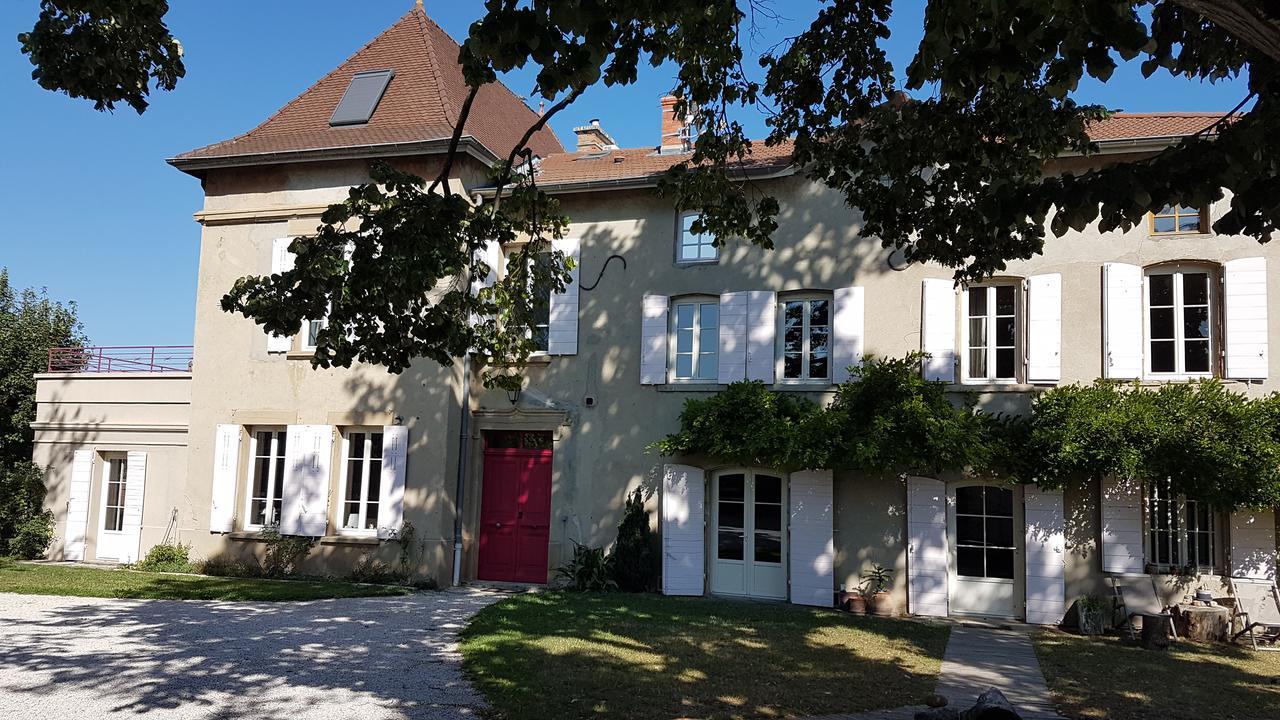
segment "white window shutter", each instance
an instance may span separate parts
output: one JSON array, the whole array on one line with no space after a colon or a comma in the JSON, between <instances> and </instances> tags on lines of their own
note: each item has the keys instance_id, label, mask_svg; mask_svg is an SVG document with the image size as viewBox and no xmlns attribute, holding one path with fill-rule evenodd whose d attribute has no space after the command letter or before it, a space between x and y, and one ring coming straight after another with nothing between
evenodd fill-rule
<instances>
[{"instance_id":1,"label":"white window shutter","mask_svg":"<svg viewBox=\"0 0 1280 720\"><path fill-rule=\"evenodd\" d=\"M1228 261L1224 265L1224 299L1226 376L1235 379L1266 379L1268 375L1268 326L1266 260L1261 256Z\"/></svg>"},{"instance_id":2,"label":"white window shutter","mask_svg":"<svg viewBox=\"0 0 1280 720\"><path fill-rule=\"evenodd\" d=\"M865 292L863 287L850 287L834 289L833 296L834 311L833 315L832 374L834 383L838 384L851 379L850 366L860 366L864 352L865 302Z\"/></svg>"},{"instance_id":3,"label":"white window shutter","mask_svg":"<svg viewBox=\"0 0 1280 720\"><path fill-rule=\"evenodd\" d=\"M662 590L664 595L703 595L705 590L705 555L704 520L705 472L700 468L684 465L669 464L663 466L662 511Z\"/></svg>"},{"instance_id":4,"label":"white window shutter","mask_svg":"<svg viewBox=\"0 0 1280 720\"><path fill-rule=\"evenodd\" d=\"M747 356L748 320L748 292L733 292L721 294L719 304L719 312L718 383L726 384L746 379Z\"/></svg>"},{"instance_id":5,"label":"white window shutter","mask_svg":"<svg viewBox=\"0 0 1280 720\"><path fill-rule=\"evenodd\" d=\"M125 536L120 545L121 551L120 562L125 563L137 562L140 556L140 539L142 524L148 456L146 452L130 451L127 455L127 478L123 510L123 528Z\"/></svg>"},{"instance_id":6,"label":"white window shutter","mask_svg":"<svg viewBox=\"0 0 1280 720\"><path fill-rule=\"evenodd\" d=\"M640 377L641 384L650 385L665 384L667 374L668 316L669 297L662 295L645 294L642 303L642 339Z\"/></svg>"},{"instance_id":7,"label":"white window shutter","mask_svg":"<svg viewBox=\"0 0 1280 720\"><path fill-rule=\"evenodd\" d=\"M1113 379L1137 379L1143 375L1143 346L1144 342L1143 303L1143 272L1140 266L1120 263L1107 263L1103 265L1104 283L1103 303L1104 323L1104 376Z\"/></svg>"},{"instance_id":8,"label":"white window shutter","mask_svg":"<svg viewBox=\"0 0 1280 720\"><path fill-rule=\"evenodd\" d=\"M548 343L548 355L575 355L578 347L580 255L580 241L575 238L564 238L553 241L555 249L564 253L565 257L574 260L575 266L570 272L571 277L565 287L564 292L554 293L550 296Z\"/></svg>"},{"instance_id":9,"label":"white window shutter","mask_svg":"<svg viewBox=\"0 0 1280 720\"><path fill-rule=\"evenodd\" d=\"M1102 541L1103 571L1107 573L1139 574L1143 572L1145 564L1142 524L1142 497L1141 486L1138 481L1107 476L1102 480L1101 491Z\"/></svg>"},{"instance_id":10,"label":"white window shutter","mask_svg":"<svg viewBox=\"0 0 1280 720\"><path fill-rule=\"evenodd\" d=\"M775 383L776 357L775 341L777 329L777 294L770 291L748 291L747 379L771 384Z\"/></svg>"},{"instance_id":11,"label":"white window shutter","mask_svg":"<svg viewBox=\"0 0 1280 720\"><path fill-rule=\"evenodd\" d=\"M1027 338L1027 381L1033 383L1056 383L1061 380L1062 312L1062 286L1060 273L1052 273L1031 276L1028 280Z\"/></svg>"},{"instance_id":12,"label":"white window shutter","mask_svg":"<svg viewBox=\"0 0 1280 720\"><path fill-rule=\"evenodd\" d=\"M923 362L923 374L926 380L951 383L955 381L956 353L956 316L957 298L954 281L942 279L924 279L922 292L921 350L930 356Z\"/></svg>"},{"instance_id":13,"label":"white window shutter","mask_svg":"<svg viewBox=\"0 0 1280 720\"><path fill-rule=\"evenodd\" d=\"M826 607L832 607L834 599L834 525L833 474L831 470L805 470L791 474L789 483L790 525L789 552L790 586L790 599L793 604Z\"/></svg>"},{"instance_id":14,"label":"white window shutter","mask_svg":"<svg viewBox=\"0 0 1280 720\"><path fill-rule=\"evenodd\" d=\"M286 237L273 240L271 262L271 275L279 274L293 269L295 261L295 256L288 248L293 238ZM279 336L267 333L267 352L272 353L288 353L292 347L292 336Z\"/></svg>"},{"instance_id":15,"label":"white window shutter","mask_svg":"<svg viewBox=\"0 0 1280 720\"><path fill-rule=\"evenodd\" d=\"M83 561L85 557L85 547L92 480L93 450L74 450L67 507L66 532L64 542L63 559L71 561Z\"/></svg>"},{"instance_id":16,"label":"white window shutter","mask_svg":"<svg viewBox=\"0 0 1280 720\"><path fill-rule=\"evenodd\" d=\"M1063 491L1043 489L1033 484L1024 485L1024 502L1026 565L1026 623L1042 625L1057 625L1061 623L1066 611L1065 569L1065 527Z\"/></svg>"},{"instance_id":17,"label":"white window shutter","mask_svg":"<svg viewBox=\"0 0 1280 720\"><path fill-rule=\"evenodd\" d=\"M328 526L328 511L330 468L333 436L331 425L291 425L287 427L285 475L281 490L282 504L279 532L283 535L324 536Z\"/></svg>"},{"instance_id":18,"label":"white window shutter","mask_svg":"<svg viewBox=\"0 0 1280 720\"><path fill-rule=\"evenodd\" d=\"M1233 577L1267 580L1275 580L1277 576L1277 553L1275 515L1273 509L1259 510L1245 509L1232 513L1230 525L1230 572Z\"/></svg>"},{"instance_id":19,"label":"white window shutter","mask_svg":"<svg viewBox=\"0 0 1280 720\"><path fill-rule=\"evenodd\" d=\"M403 426L384 426L383 431L383 446L377 526L377 534L380 539L398 538L403 523L408 435L408 428Z\"/></svg>"},{"instance_id":20,"label":"white window shutter","mask_svg":"<svg viewBox=\"0 0 1280 720\"><path fill-rule=\"evenodd\" d=\"M949 555L946 519L946 491L944 482L935 479L911 476L907 478L907 510L908 548L907 560L909 613L920 616L947 617L949 610L949 578L948 573Z\"/></svg>"},{"instance_id":21,"label":"white window shutter","mask_svg":"<svg viewBox=\"0 0 1280 720\"><path fill-rule=\"evenodd\" d=\"M242 435L240 426L231 424L217 424L215 433L213 481L210 520L210 532L224 533L234 531L235 515L235 505L239 456Z\"/></svg>"}]
</instances>

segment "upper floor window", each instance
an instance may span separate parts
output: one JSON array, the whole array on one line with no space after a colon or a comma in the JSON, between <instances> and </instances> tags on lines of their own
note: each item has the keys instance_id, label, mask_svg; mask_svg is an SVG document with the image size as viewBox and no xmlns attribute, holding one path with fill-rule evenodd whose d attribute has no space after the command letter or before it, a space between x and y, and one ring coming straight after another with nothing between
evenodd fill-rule
<instances>
[{"instance_id":1,"label":"upper floor window","mask_svg":"<svg viewBox=\"0 0 1280 720\"><path fill-rule=\"evenodd\" d=\"M830 358L830 345L832 313L830 296L819 296L807 298L785 298L779 302L780 327L778 352L779 376L783 381L829 381L831 377Z\"/></svg>"},{"instance_id":2,"label":"upper floor window","mask_svg":"<svg viewBox=\"0 0 1280 720\"><path fill-rule=\"evenodd\" d=\"M344 461L341 485L342 508L341 527L344 531L377 531L381 483L381 470L383 455L383 432L351 431L344 434L343 455Z\"/></svg>"},{"instance_id":3,"label":"upper floor window","mask_svg":"<svg viewBox=\"0 0 1280 720\"><path fill-rule=\"evenodd\" d=\"M694 262L715 262L718 257L718 249L711 234L704 232L696 234L693 230L693 224L699 218L699 213L685 213L680 216L677 256L678 261L683 263Z\"/></svg>"},{"instance_id":4,"label":"upper floor window","mask_svg":"<svg viewBox=\"0 0 1280 720\"><path fill-rule=\"evenodd\" d=\"M1019 286L1012 284L1000 284L984 287L970 287L961 294L964 317L962 345L962 376L965 381L1012 382L1017 381Z\"/></svg>"},{"instance_id":5,"label":"upper floor window","mask_svg":"<svg viewBox=\"0 0 1280 720\"><path fill-rule=\"evenodd\" d=\"M1146 562L1160 572L1190 568L1197 572L1212 572L1216 564L1217 538L1217 516L1206 504L1172 493L1171 480L1166 479L1146 484L1145 503L1147 526Z\"/></svg>"},{"instance_id":6,"label":"upper floor window","mask_svg":"<svg viewBox=\"0 0 1280 720\"><path fill-rule=\"evenodd\" d=\"M1161 210L1151 214L1151 233L1156 234L1191 234L1208 232L1207 225L1207 210L1202 208L1191 208L1184 206L1167 206Z\"/></svg>"},{"instance_id":7,"label":"upper floor window","mask_svg":"<svg viewBox=\"0 0 1280 720\"><path fill-rule=\"evenodd\" d=\"M718 377L719 319L719 301L709 300L689 299L674 303L671 314L674 355L671 367L672 380L694 380L716 382Z\"/></svg>"},{"instance_id":8,"label":"upper floor window","mask_svg":"<svg viewBox=\"0 0 1280 720\"><path fill-rule=\"evenodd\" d=\"M1168 267L1148 270L1146 277L1146 313L1147 373L1151 375L1172 376L1208 376L1212 374L1212 353L1215 346L1211 274L1207 268Z\"/></svg>"},{"instance_id":9,"label":"upper floor window","mask_svg":"<svg viewBox=\"0 0 1280 720\"><path fill-rule=\"evenodd\" d=\"M124 531L123 520L124 516L128 469L127 457L121 456L106 457L104 499L102 505L102 513L103 517L102 530L109 532L120 532Z\"/></svg>"},{"instance_id":10,"label":"upper floor window","mask_svg":"<svg viewBox=\"0 0 1280 720\"><path fill-rule=\"evenodd\" d=\"M543 286L533 299L533 326L531 332L531 337L536 352L545 353L549 351L550 328L551 286ZM550 262L552 256L548 253L540 253L534 261L545 265Z\"/></svg>"},{"instance_id":11,"label":"upper floor window","mask_svg":"<svg viewBox=\"0 0 1280 720\"><path fill-rule=\"evenodd\" d=\"M285 472L287 431L281 429L257 429L251 434L248 505L246 524L247 529L257 529L278 524L281 511L281 490Z\"/></svg>"}]
</instances>

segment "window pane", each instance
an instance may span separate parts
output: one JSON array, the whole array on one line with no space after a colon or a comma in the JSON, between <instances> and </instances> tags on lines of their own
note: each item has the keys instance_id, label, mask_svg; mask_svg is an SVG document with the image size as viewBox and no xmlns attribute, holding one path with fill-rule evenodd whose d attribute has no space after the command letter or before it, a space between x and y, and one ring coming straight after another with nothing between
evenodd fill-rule
<instances>
[{"instance_id":1,"label":"window pane","mask_svg":"<svg viewBox=\"0 0 1280 720\"><path fill-rule=\"evenodd\" d=\"M1183 232L1198 232L1202 230L1201 225L1201 218L1197 210L1187 210L1188 215L1181 215L1179 219L1179 230Z\"/></svg>"},{"instance_id":2,"label":"window pane","mask_svg":"<svg viewBox=\"0 0 1280 720\"><path fill-rule=\"evenodd\" d=\"M987 377L987 354L985 349L974 349L969 351L969 360L968 373L970 378L980 379Z\"/></svg>"},{"instance_id":3,"label":"window pane","mask_svg":"<svg viewBox=\"0 0 1280 720\"><path fill-rule=\"evenodd\" d=\"M697 368L697 378L702 379L716 380L718 376L718 355L714 352L704 352L699 357Z\"/></svg>"},{"instance_id":4,"label":"window pane","mask_svg":"<svg viewBox=\"0 0 1280 720\"><path fill-rule=\"evenodd\" d=\"M1150 311L1150 337L1154 339L1171 339L1175 337L1174 328L1174 310L1171 308L1152 308Z\"/></svg>"},{"instance_id":5,"label":"window pane","mask_svg":"<svg viewBox=\"0 0 1280 720\"><path fill-rule=\"evenodd\" d=\"M357 500L360 496L360 490L363 484L363 462L358 459L352 459L348 461L348 475L346 499L351 500Z\"/></svg>"},{"instance_id":6,"label":"window pane","mask_svg":"<svg viewBox=\"0 0 1280 720\"><path fill-rule=\"evenodd\" d=\"M1173 303L1173 276L1169 274L1157 274L1149 276L1149 304L1152 306L1171 306Z\"/></svg>"},{"instance_id":7,"label":"window pane","mask_svg":"<svg viewBox=\"0 0 1280 720\"><path fill-rule=\"evenodd\" d=\"M677 330L676 335L676 351L682 353L693 352L693 331L691 328L687 329L682 328Z\"/></svg>"},{"instance_id":8,"label":"window pane","mask_svg":"<svg viewBox=\"0 0 1280 720\"><path fill-rule=\"evenodd\" d=\"M682 354L677 356L676 363L676 376L679 378L689 378L693 377L693 358L691 354Z\"/></svg>"},{"instance_id":9,"label":"window pane","mask_svg":"<svg viewBox=\"0 0 1280 720\"><path fill-rule=\"evenodd\" d=\"M984 536L983 517L961 515L956 517L956 541L958 545L983 546L985 543Z\"/></svg>"},{"instance_id":10,"label":"window pane","mask_svg":"<svg viewBox=\"0 0 1280 720\"><path fill-rule=\"evenodd\" d=\"M968 294L969 300L969 316L985 316L987 312L987 288L976 288L970 290Z\"/></svg>"},{"instance_id":11,"label":"window pane","mask_svg":"<svg viewBox=\"0 0 1280 720\"><path fill-rule=\"evenodd\" d=\"M1014 551L1010 549L986 549L987 568L986 577L993 578L1014 579Z\"/></svg>"},{"instance_id":12,"label":"window pane","mask_svg":"<svg viewBox=\"0 0 1280 720\"><path fill-rule=\"evenodd\" d=\"M1194 372L1199 373L1208 372L1210 368L1209 345L1207 341L1196 341L1185 343L1184 367L1186 372Z\"/></svg>"},{"instance_id":13,"label":"window pane","mask_svg":"<svg viewBox=\"0 0 1280 720\"><path fill-rule=\"evenodd\" d=\"M1208 275L1204 273L1183 273L1183 299L1184 305L1208 305Z\"/></svg>"},{"instance_id":14,"label":"window pane","mask_svg":"<svg viewBox=\"0 0 1280 720\"><path fill-rule=\"evenodd\" d=\"M718 531L717 558L724 560L743 560L743 533L740 531L722 531Z\"/></svg>"},{"instance_id":15,"label":"window pane","mask_svg":"<svg viewBox=\"0 0 1280 720\"><path fill-rule=\"evenodd\" d=\"M1158 373L1175 371L1175 345L1174 341L1154 341L1150 343L1151 353L1151 370Z\"/></svg>"},{"instance_id":16,"label":"window pane","mask_svg":"<svg viewBox=\"0 0 1280 720\"><path fill-rule=\"evenodd\" d=\"M744 500L744 476L740 474L734 474L730 475L724 475L719 478L719 498L722 500L734 500L740 502Z\"/></svg>"},{"instance_id":17,"label":"window pane","mask_svg":"<svg viewBox=\"0 0 1280 720\"><path fill-rule=\"evenodd\" d=\"M700 305L700 322L704 335L709 328L715 328L718 324L718 304L708 303Z\"/></svg>"},{"instance_id":18,"label":"window pane","mask_svg":"<svg viewBox=\"0 0 1280 720\"><path fill-rule=\"evenodd\" d=\"M810 355L809 379L826 379L829 375L828 364L828 360L825 356L815 355Z\"/></svg>"},{"instance_id":19,"label":"window pane","mask_svg":"<svg viewBox=\"0 0 1280 720\"><path fill-rule=\"evenodd\" d=\"M987 343L986 329L987 325L985 318L971 318L969 321L969 343L970 347L985 347Z\"/></svg>"},{"instance_id":20,"label":"window pane","mask_svg":"<svg viewBox=\"0 0 1280 720\"><path fill-rule=\"evenodd\" d=\"M383 453L383 433L379 432L369 434L370 443L369 458L380 459Z\"/></svg>"},{"instance_id":21,"label":"window pane","mask_svg":"<svg viewBox=\"0 0 1280 720\"><path fill-rule=\"evenodd\" d=\"M810 352L816 354L825 355L829 344L829 327L811 327L810 336Z\"/></svg>"},{"instance_id":22,"label":"window pane","mask_svg":"<svg viewBox=\"0 0 1280 720\"><path fill-rule=\"evenodd\" d=\"M718 250L710 241L700 246L700 259L707 260L716 258Z\"/></svg>"},{"instance_id":23,"label":"window pane","mask_svg":"<svg viewBox=\"0 0 1280 720\"><path fill-rule=\"evenodd\" d=\"M784 377L789 379L800 378L802 374L802 361L800 355L787 354L784 358Z\"/></svg>"},{"instance_id":24,"label":"window pane","mask_svg":"<svg viewBox=\"0 0 1280 720\"><path fill-rule=\"evenodd\" d=\"M782 482L780 478L766 475L758 475L756 478L756 486L755 501L759 502L780 504L782 500L781 497L781 486Z\"/></svg>"},{"instance_id":25,"label":"window pane","mask_svg":"<svg viewBox=\"0 0 1280 720\"><path fill-rule=\"evenodd\" d=\"M982 514L984 505L983 502L983 486L967 486L956 489L957 508L957 512L963 514Z\"/></svg>"},{"instance_id":26,"label":"window pane","mask_svg":"<svg viewBox=\"0 0 1280 720\"><path fill-rule=\"evenodd\" d=\"M700 259L700 251L698 245L682 245L680 252L680 260L695 260Z\"/></svg>"},{"instance_id":27,"label":"window pane","mask_svg":"<svg viewBox=\"0 0 1280 720\"><path fill-rule=\"evenodd\" d=\"M1013 379L1015 376L1015 352L1013 348L1003 348L996 351L996 377L1000 379Z\"/></svg>"},{"instance_id":28,"label":"window pane","mask_svg":"<svg viewBox=\"0 0 1280 720\"><path fill-rule=\"evenodd\" d=\"M1013 492L1007 488L993 487L985 487L985 506L987 515L1009 517L1013 516Z\"/></svg>"},{"instance_id":29,"label":"window pane","mask_svg":"<svg viewBox=\"0 0 1280 720\"><path fill-rule=\"evenodd\" d=\"M1188 339L1209 338L1209 307L1203 306L1199 307L1184 307L1184 337Z\"/></svg>"},{"instance_id":30,"label":"window pane","mask_svg":"<svg viewBox=\"0 0 1280 720\"><path fill-rule=\"evenodd\" d=\"M1172 217L1162 217L1158 216L1154 218L1154 232L1159 233L1165 233L1174 232L1176 227L1175 219Z\"/></svg>"},{"instance_id":31,"label":"window pane","mask_svg":"<svg viewBox=\"0 0 1280 720\"><path fill-rule=\"evenodd\" d=\"M684 329L693 327L694 314L695 306L691 304L678 304L676 307L676 318L677 328Z\"/></svg>"},{"instance_id":32,"label":"window pane","mask_svg":"<svg viewBox=\"0 0 1280 720\"><path fill-rule=\"evenodd\" d=\"M810 326L821 325L829 325L829 305L827 300L814 300L810 302Z\"/></svg>"},{"instance_id":33,"label":"window pane","mask_svg":"<svg viewBox=\"0 0 1280 720\"><path fill-rule=\"evenodd\" d=\"M1015 290L1013 286L1000 286L995 288L996 298L996 315L1013 315L1015 312Z\"/></svg>"},{"instance_id":34,"label":"window pane","mask_svg":"<svg viewBox=\"0 0 1280 720\"><path fill-rule=\"evenodd\" d=\"M758 563L767 563L780 564L782 556L781 553L781 541L780 537L769 534L763 534L757 533L754 538L754 560Z\"/></svg>"},{"instance_id":35,"label":"window pane","mask_svg":"<svg viewBox=\"0 0 1280 720\"><path fill-rule=\"evenodd\" d=\"M1013 346L1015 343L1015 319L1011 317L997 319L996 324L996 344L999 346Z\"/></svg>"},{"instance_id":36,"label":"window pane","mask_svg":"<svg viewBox=\"0 0 1280 720\"><path fill-rule=\"evenodd\" d=\"M1207 533L1196 533L1196 563L1200 566L1208 567L1213 565L1213 561L1211 549L1210 535Z\"/></svg>"},{"instance_id":37,"label":"window pane","mask_svg":"<svg viewBox=\"0 0 1280 720\"><path fill-rule=\"evenodd\" d=\"M957 573L962 576L975 577L984 577L984 550L981 548L957 547Z\"/></svg>"},{"instance_id":38,"label":"window pane","mask_svg":"<svg viewBox=\"0 0 1280 720\"><path fill-rule=\"evenodd\" d=\"M784 311L784 323L787 328L797 327L801 327L803 323L804 311L804 303L799 301L785 302Z\"/></svg>"},{"instance_id":39,"label":"window pane","mask_svg":"<svg viewBox=\"0 0 1280 720\"><path fill-rule=\"evenodd\" d=\"M719 504L719 527L726 528L744 528L744 505L740 502L733 502L721 501Z\"/></svg>"},{"instance_id":40,"label":"window pane","mask_svg":"<svg viewBox=\"0 0 1280 720\"><path fill-rule=\"evenodd\" d=\"M986 521L986 544L990 546L1010 548L1014 546L1013 518L998 518L988 517Z\"/></svg>"},{"instance_id":41,"label":"window pane","mask_svg":"<svg viewBox=\"0 0 1280 720\"><path fill-rule=\"evenodd\" d=\"M761 504L757 503L755 507L755 512L754 517L756 530L761 531L781 531L781 520L782 510L780 505L772 504Z\"/></svg>"}]
</instances>

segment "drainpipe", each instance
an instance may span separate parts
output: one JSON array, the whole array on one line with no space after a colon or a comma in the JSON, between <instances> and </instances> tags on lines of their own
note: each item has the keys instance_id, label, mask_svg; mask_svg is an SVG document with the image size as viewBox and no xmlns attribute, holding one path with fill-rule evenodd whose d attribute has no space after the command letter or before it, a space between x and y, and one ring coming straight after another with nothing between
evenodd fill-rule
<instances>
[{"instance_id":1,"label":"drainpipe","mask_svg":"<svg viewBox=\"0 0 1280 720\"><path fill-rule=\"evenodd\" d=\"M455 496L454 541L453 555L452 586L459 586L460 582L463 542L463 519L465 490L469 449L470 385L471 365L470 354L466 353L462 361L461 412L460 424L458 469Z\"/></svg>"}]
</instances>

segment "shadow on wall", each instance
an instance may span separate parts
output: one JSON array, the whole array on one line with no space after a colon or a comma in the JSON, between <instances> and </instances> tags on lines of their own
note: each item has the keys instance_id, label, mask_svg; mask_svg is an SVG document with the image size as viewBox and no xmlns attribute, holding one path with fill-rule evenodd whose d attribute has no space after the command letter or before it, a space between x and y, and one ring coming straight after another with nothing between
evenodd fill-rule
<instances>
[{"instance_id":1,"label":"shadow on wall","mask_svg":"<svg viewBox=\"0 0 1280 720\"><path fill-rule=\"evenodd\" d=\"M63 706L56 714L79 708L98 718L109 712L130 715L203 708L203 713L231 719L278 720L348 716L468 718L477 698L458 678L450 632L462 626L470 615L495 598L486 594L433 593L400 598L337 600L302 603L213 603L174 601L95 601L51 599L48 611L23 609L21 621L8 623L0 656L0 674L16 673L23 681L6 683L3 694L14 707ZM349 712L334 709L347 704Z\"/></svg>"}]
</instances>

